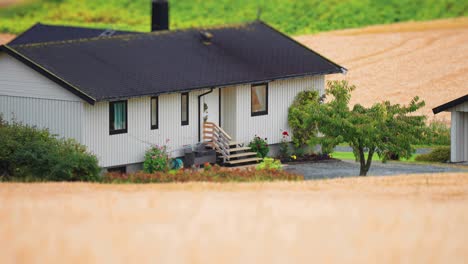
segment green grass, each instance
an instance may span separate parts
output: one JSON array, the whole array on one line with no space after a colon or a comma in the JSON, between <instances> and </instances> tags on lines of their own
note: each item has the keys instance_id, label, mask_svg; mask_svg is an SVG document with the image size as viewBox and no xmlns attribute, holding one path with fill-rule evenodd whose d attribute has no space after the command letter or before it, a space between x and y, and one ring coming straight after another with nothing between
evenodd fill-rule
<instances>
[{"instance_id":1,"label":"green grass","mask_svg":"<svg viewBox=\"0 0 468 264\"><path fill-rule=\"evenodd\" d=\"M171 0L171 28L181 28L236 23L255 20L257 16L257 9L262 8L261 19L271 24L280 30L288 34L301 34L338 29L361 27L366 25L390 23L413 20L427 20L468 15L468 0L330 0L326 1L318 0ZM0 9L0 32L15 33L20 33L37 22L53 24L85 26L103 28L111 28L123 30L150 31L150 0L30 0L21 5Z\"/></svg>"},{"instance_id":2,"label":"green grass","mask_svg":"<svg viewBox=\"0 0 468 264\"><path fill-rule=\"evenodd\" d=\"M332 155L332 157L336 159L347 160L355 160L355 157L353 153L351 152L333 152ZM407 159L401 159L400 162L415 162L415 157L416 159L417 154L413 154L410 159L406 160ZM382 159L376 154L374 154L373 159L373 161L381 161ZM366 156L367 158L367 154L366 152Z\"/></svg>"}]
</instances>

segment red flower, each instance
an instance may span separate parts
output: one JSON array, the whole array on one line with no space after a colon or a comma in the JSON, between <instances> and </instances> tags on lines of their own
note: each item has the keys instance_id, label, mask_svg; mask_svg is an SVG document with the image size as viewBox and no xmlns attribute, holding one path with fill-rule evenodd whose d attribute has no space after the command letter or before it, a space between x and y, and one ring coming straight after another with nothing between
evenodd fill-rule
<instances>
[{"instance_id":1,"label":"red flower","mask_svg":"<svg viewBox=\"0 0 468 264\"><path fill-rule=\"evenodd\" d=\"M282 134L284 136L289 136L288 132L287 131L283 131Z\"/></svg>"}]
</instances>

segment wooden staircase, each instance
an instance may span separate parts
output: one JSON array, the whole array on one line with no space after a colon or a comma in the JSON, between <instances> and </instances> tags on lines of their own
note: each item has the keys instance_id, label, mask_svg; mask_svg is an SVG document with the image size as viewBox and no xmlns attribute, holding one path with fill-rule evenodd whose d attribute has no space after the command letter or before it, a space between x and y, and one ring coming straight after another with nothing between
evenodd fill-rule
<instances>
[{"instance_id":1,"label":"wooden staircase","mask_svg":"<svg viewBox=\"0 0 468 264\"><path fill-rule=\"evenodd\" d=\"M252 151L250 147L243 146L243 144L232 140L231 136L228 135L224 130L214 123L210 122L205 122L203 126L203 140L205 144L211 147L216 150L218 154L218 158L223 165L233 166L244 165L249 163L258 162L263 159L256 157L257 153Z\"/></svg>"}]
</instances>

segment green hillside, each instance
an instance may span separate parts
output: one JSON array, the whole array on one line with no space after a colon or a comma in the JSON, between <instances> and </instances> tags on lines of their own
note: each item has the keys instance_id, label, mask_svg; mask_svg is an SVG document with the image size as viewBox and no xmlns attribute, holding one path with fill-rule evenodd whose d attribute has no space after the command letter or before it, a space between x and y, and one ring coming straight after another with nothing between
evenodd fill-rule
<instances>
[{"instance_id":1,"label":"green hillside","mask_svg":"<svg viewBox=\"0 0 468 264\"><path fill-rule=\"evenodd\" d=\"M282 31L289 34L301 34L338 29L359 27L374 24L381 24L412 20L427 20L468 15L468 0L316 0L171 0L171 28L181 28L242 22L256 20L258 8L262 8L261 19L271 24ZM109 28L125 30L150 31L150 0L30 0L21 5L0 9L0 32L9 33L20 33L35 23L40 21L44 23Z\"/></svg>"}]
</instances>

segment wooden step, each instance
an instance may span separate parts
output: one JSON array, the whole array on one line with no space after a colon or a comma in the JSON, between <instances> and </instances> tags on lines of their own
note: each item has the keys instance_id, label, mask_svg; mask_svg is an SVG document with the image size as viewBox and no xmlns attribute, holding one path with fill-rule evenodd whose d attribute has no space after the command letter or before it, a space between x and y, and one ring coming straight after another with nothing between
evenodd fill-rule
<instances>
[{"instance_id":1,"label":"wooden step","mask_svg":"<svg viewBox=\"0 0 468 264\"><path fill-rule=\"evenodd\" d=\"M237 147L235 148L231 148L230 147L229 152L236 152L240 151L251 150L251 148L249 147Z\"/></svg>"},{"instance_id":2,"label":"wooden step","mask_svg":"<svg viewBox=\"0 0 468 264\"><path fill-rule=\"evenodd\" d=\"M235 152L244 151L251 150L251 148L249 147L237 147L235 148L231 148L227 151L230 152ZM219 151L218 152L219 154Z\"/></svg>"},{"instance_id":3,"label":"wooden step","mask_svg":"<svg viewBox=\"0 0 468 264\"><path fill-rule=\"evenodd\" d=\"M263 159L256 157L254 158L243 159L227 161L226 164L230 164L232 165L246 163L260 161Z\"/></svg>"},{"instance_id":4,"label":"wooden step","mask_svg":"<svg viewBox=\"0 0 468 264\"><path fill-rule=\"evenodd\" d=\"M231 141L229 143L230 146L234 146L235 145L236 146L240 144L245 144L243 142Z\"/></svg>"},{"instance_id":5,"label":"wooden step","mask_svg":"<svg viewBox=\"0 0 468 264\"><path fill-rule=\"evenodd\" d=\"M228 158L236 158L250 156L255 156L258 154L255 152L242 152L244 153L233 154L228 156Z\"/></svg>"}]
</instances>

